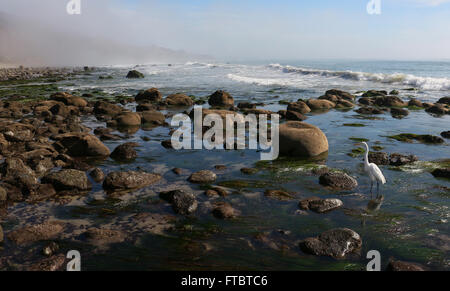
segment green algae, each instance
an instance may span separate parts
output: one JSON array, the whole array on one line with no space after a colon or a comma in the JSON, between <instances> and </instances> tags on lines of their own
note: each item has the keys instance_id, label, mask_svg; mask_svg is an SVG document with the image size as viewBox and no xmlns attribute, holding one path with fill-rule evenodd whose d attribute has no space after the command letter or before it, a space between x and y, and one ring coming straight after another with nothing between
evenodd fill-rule
<instances>
[{"instance_id":1,"label":"green algae","mask_svg":"<svg viewBox=\"0 0 450 291\"><path fill-rule=\"evenodd\" d=\"M408 133L403 133L397 135L387 136L388 138L403 142L411 143L415 140L422 143L433 144L437 144L444 143L443 139L437 136L429 135L423 135Z\"/></svg>"},{"instance_id":2,"label":"green algae","mask_svg":"<svg viewBox=\"0 0 450 291\"><path fill-rule=\"evenodd\" d=\"M369 139L356 137L351 137L348 139L356 142L369 142Z\"/></svg>"}]
</instances>

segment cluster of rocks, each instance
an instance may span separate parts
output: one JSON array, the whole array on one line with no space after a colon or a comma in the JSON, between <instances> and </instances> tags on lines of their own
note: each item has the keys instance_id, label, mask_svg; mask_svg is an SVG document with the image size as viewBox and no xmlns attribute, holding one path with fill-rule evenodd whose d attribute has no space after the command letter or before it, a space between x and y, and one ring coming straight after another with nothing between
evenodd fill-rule
<instances>
[{"instance_id":1,"label":"cluster of rocks","mask_svg":"<svg viewBox=\"0 0 450 291\"><path fill-rule=\"evenodd\" d=\"M369 155L369 161L370 163L374 163L378 165L382 165L401 166L413 163L417 161L418 161L418 157L414 155L404 155L397 153L388 154L383 152L370 152Z\"/></svg>"},{"instance_id":2,"label":"cluster of rocks","mask_svg":"<svg viewBox=\"0 0 450 291\"><path fill-rule=\"evenodd\" d=\"M0 68L0 81L26 80L30 80L38 78L48 78L66 76L78 69L60 68L53 68L47 67L43 68L33 67L25 67L19 66L21 67L5 68Z\"/></svg>"},{"instance_id":3,"label":"cluster of rocks","mask_svg":"<svg viewBox=\"0 0 450 291\"><path fill-rule=\"evenodd\" d=\"M85 172L94 168L87 163L85 159L105 159L110 156L114 159L122 161L131 161L137 157L135 148L139 144L127 143L118 146L111 155L109 148L104 145L101 140L121 137L111 135L112 128L99 128L94 131L100 138L90 133L91 129L83 125L80 120L81 115L93 115L100 120L106 120L111 124L113 120L117 125L126 126L141 125L142 120L152 120L156 123L163 124L165 118L162 114L151 111L145 111L138 113L128 111L118 105L105 101L89 101L82 97L60 92L50 96L49 100L23 103L12 101L0 101L0 155L2 159L0 166L0 173L2 180L0 184L0 189L2 204L27 200L32 201L47 199L60 193L73 195L88 191L93 187ZM109 173L103 183L104 175L100 169L94 169L91 175L98 184L102 182L106 190L141 188L154 183L161 178L157 175L141 172L127 172Z\"/></svg>"},{"instance_id":4,"label":"cluster of rocks","mask_svg":"<svg viewBox=\"0 0 450 291\"><path fill-rule=\"evenodd\" d=\"M389 111L394 118L402 118L409 115L409 111L404 107L423 108L427 112L433 115L441 115L450 114L450 97L444 97L438 100L436 103L422 102L416 99L412 98L407 102L398 97L398 91L392 91L389 95L387 91L379 90L369 90L363 94L361 98L358 99L358 103L364 106L355 111L361 114L367 114L369 115L382 114Z\"/></svg>"}]
</instances>

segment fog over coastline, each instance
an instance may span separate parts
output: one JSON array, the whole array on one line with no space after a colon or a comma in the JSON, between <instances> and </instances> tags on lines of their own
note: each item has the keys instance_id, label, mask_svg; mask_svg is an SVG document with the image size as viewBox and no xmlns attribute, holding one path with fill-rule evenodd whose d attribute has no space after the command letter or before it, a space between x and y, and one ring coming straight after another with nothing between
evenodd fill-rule
<instances>
[{"instance_id":1,"label":"fog over coastline","mask_svg":"<svg viewBox=\"0 0 450 291\"><path fill-rule=\"evenodd\" d=\"M382 15L368 15L366 11L366 1L319 1L312 3L304 1L246 1L224 0L198 1L82 0L82 15L67 15L66 8L67 0L3 0L0 9L0 63L10 63L28 65L107 65L197 61L216 59L222 61L316 59L368 59L409 60L450 59L449 0L383 0Z\"/></svg>"}]
</instances>

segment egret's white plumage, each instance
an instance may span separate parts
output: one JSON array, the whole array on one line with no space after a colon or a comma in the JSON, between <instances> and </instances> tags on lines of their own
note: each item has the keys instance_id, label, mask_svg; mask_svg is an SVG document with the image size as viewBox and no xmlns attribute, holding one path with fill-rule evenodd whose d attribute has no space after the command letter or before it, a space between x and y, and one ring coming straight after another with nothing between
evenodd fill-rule
<instances>
[{"instance_id":1,"label":"egret's white plumage","mask_svg":"<svg viewBox=\"0 0 450 291\"><path fill-rule=\"evenodd\" d=\"M384 184L386 183L386 180L382 172L377 165L373 163L369 163L368 155L369 153L369 147L367 143L364 142L362 143L366 146L366 150L364 162L364 168L369 177L371 181L371 191L372 193L373 182L377 181L377 189L379 189L379 183Z\"/></svg>"}]
</instances>

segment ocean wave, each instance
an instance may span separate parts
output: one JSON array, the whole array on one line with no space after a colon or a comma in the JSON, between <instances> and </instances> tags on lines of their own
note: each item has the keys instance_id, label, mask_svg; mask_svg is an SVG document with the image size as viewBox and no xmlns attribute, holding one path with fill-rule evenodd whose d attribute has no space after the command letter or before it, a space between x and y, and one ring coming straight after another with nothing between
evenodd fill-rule
<instances>
[{"instance_id":1,"label":"ocean wave","mask_svg":"<svg viewBox=\"0 0 450 291\"><path fill-rule=\"evenodd\" d=\"M196 62L192 62L190 61L185 63L185 66L198 66L202 67L213 68L221 66L222 65L209 63Z\"/></svg>"},{"instance_id":2,"label":"ocean wave","mask_svg":"<svg viewBox=\"0 0 450 291\"><path fill-rule=\"evenodd\" d=\"M229 74L228 73L227 78L231 79L231 80L243 83L258 85L263 86L292 86L299 85L294 83L301 83L299 82L293 82L292 80L275 78L257 78L251 77L241 76L234 74Z\"/></svg>"},{"instance_id":3,"label":"ocean wave","mask_svg":"<svg viewBox=\"0 0 450 291\"><path fill-rule=\"evenodd\" d=\"M418 88L424 90L434 90L439 91L446 90L450 90L450 78L421 77L409 74L396 73L392 74L345 71L339 71L323 70L289 66L285 66L278 64L270 64L269 68L280 70L285 73L295 73L303 75L314 75L331 78L339 78L357 81L368 81L389 84L398 84Z\"/></svg>"}]
</instances>

